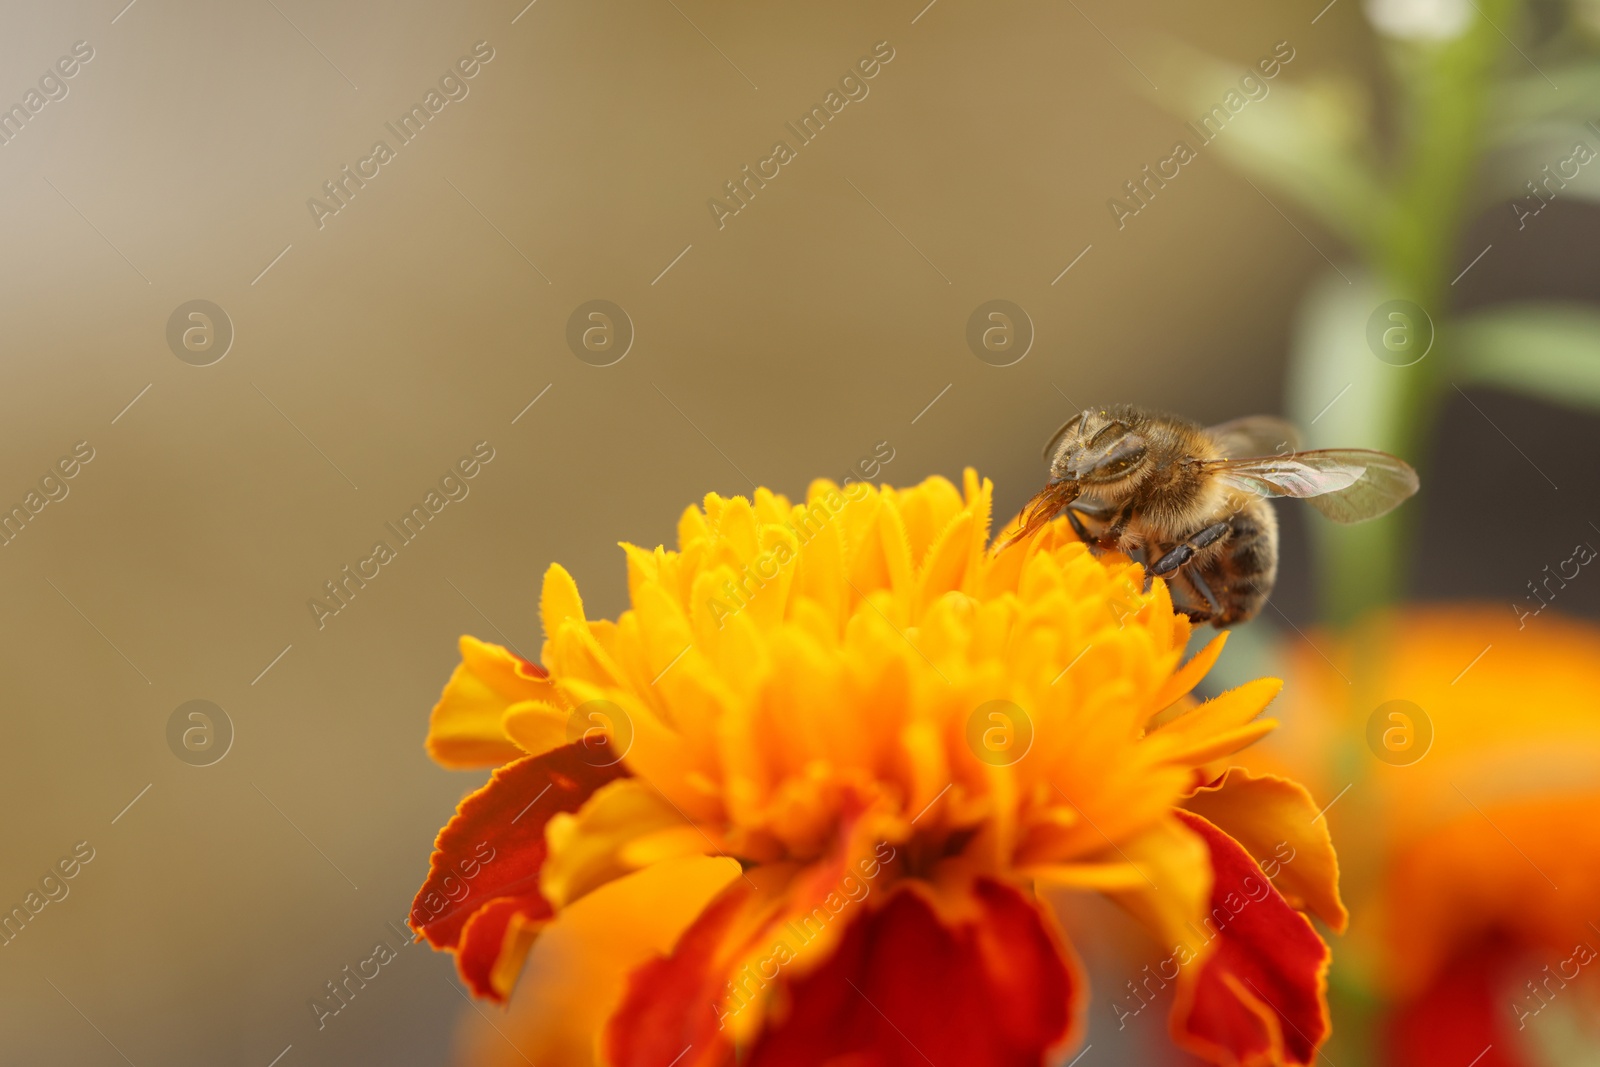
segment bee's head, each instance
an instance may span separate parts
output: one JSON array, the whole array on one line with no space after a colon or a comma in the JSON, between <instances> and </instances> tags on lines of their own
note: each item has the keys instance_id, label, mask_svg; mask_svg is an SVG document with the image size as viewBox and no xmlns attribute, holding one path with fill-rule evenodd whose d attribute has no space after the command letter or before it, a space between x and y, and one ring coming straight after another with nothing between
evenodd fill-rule
<instances>
[{"instance_id":1,"label":"bee's head","mask_svg":"<svg viewBox=\"0 0 1600 1067\"><path fill-rule=\"evenodd\" d=\"M1050 459L1051 484L1072 481L1079 483L1083 491L1103 498L1131 487L1144 469L1149 451L1146 438L1134 429L1132 419L1115 411L1089 409L1079 414L1058 432Z\"/></svg>"}]
</instances>

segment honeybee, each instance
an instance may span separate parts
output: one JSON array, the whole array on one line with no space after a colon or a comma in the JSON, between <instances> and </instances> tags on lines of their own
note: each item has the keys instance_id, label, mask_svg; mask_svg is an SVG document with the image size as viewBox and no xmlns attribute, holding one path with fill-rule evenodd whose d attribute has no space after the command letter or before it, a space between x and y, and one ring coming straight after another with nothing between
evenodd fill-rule
<instances>
[{"instance_id":1,"label":"honeybee","mask_svg":"<svg viewBox=\"0 0 1600 1067\"><path fill-rule=\"evenodd\" d=\"M1254 415L1207 428L1178 417L1122 406L1082 411L1064 424L1044 447L1050 466L1050 482L1024 507L1021 526L1000 548L1024 538L1064 511L1078 537L1095 549L1119 551L1145 564L1147 576L1166 578L1176 607L1196 622L1209 622L1219 628L1252 618L1266 601L1276 580L1279 532L1269 497L1299 497L1336 522L1354 523L1384 515L1416 492L1419 482L1413 467L1386 452L1357 449L1299 450L1295 427L1277 418Z\"/></svg>"}]
</instances>

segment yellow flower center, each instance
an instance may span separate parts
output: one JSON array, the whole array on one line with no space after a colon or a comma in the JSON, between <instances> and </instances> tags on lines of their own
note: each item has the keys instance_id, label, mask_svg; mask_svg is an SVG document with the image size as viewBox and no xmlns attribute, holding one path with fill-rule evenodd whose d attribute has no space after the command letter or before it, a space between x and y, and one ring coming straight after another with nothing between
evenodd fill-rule
<instances>
[{"instance_id":1,"label":"yellow flower center","mask_svg":"<svg viewBox=\"0 0 1600 1067\"><path fill-rule=\"evenodd\" d=\"M1097 559L1059 522L995 555L988 548L992 485L967 471L962 490L940 477L905 490L816 482L800 505L761 489L751 499L710 496L681 516L677 551L626 546L632 607L614 622L586 620L574 581L557 565L547 575L541 605L547 638L542 657L566 715L579 710L606 726L628 769L667 799L716 849L748 861L810 860L823 852L851 819L865 818L876 838L908 843L914 864L959 854L983 870L1064 861L1097 853L1159 821L1192 782L1194 765L1217 754L1178 731L1150 731L1151 719L1186 693L1214 658L1219 642L1175 674L1191 630L1159 582L1146 594L1141 569L1119 556ZM1230 749L1269 726L1229 722Z\"/></svg>"}]
</instances>

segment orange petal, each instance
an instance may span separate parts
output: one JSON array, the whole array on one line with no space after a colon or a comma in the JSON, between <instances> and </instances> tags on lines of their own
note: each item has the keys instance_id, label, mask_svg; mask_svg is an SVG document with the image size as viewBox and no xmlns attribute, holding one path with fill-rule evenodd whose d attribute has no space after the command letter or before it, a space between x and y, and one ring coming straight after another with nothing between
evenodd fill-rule
<instances>
[{"instance_id":1,"label":"orange petal","mask_svg":"<svg viewBox=\"0 0 1600 1067\"><path fill-rule=\"evenodd\" d=\"M912 883L902 883L879 909L857 915L834 953L819 969L790 983L790 1007L785 1017L765 1032L748 1055L747 1067L812 1067L823 1064L917 1067L930 1062L977 1067L1007 1067L1044 1062L1049 1051L1062 1045L1078 1028L1083 983L1079 970L1035 901L1008 884L980 877L970 889L974 918L947 924Z\"/></svg>"},{"instance_id":2,"label":"orange petal","mask_svg":"<svg viewBox=\"0 0 1600 1067\"><path fill-rule=\"evenodd\" d=\"M583 624L585 620L584 606L575 581L567 570L560 565L552 563L546 571L542 588L540 606L541 620L547 641L554 639L565 622L572 621Z\"/></svg>"},{"instance_id":3,"label":"orange petal","mask_svg":"<svg viewBox=\"0 0 1600 1067\"><path fill-rule=\"evenodd\" d=\"M1163 946L1188 940L1195 923L1202 920L1214 886L1206 842L1175 817L1161 820L1119 846L1119 854L1142 875L1129 891L1108 891L1112 898L1149 928Z\"/></svg>"},{"instance_id":4,"label":"orange petal","mask_svg":"<svg viewBox=\"0 0 1600 1067\"><path fill-rule=\"evenodd\" d=\"M1454 797L1463 814L1434 826L1426 836L1401 841L1388 854L1375 936L1382 938L1387 959L1383 975L1385 987L1401 997L1413 995L1447 969L1462 948L1493 939L1529 947L1534 954L1559 960L1570 954L1572 931L1590 931L1587 924L1598 919L1594 903L1600 895L1600 793L1549 794L1469 807L1463 793ZM1502 770L1501 781L1507 786L1518 780ZM1520 986L1531 974L1511 983ZM1549 765L1527 764L1544 771Z\"/></svg>"},{"instance_id":5,"label":"orange petal","mask_svg":"<svg viewBox=\"0 0 1600 1067\"><path fill-rule=\"evenodd\" d=\"M1283 684L1279 679L1263 678L1255 680L1223 693L1151 732L1146 741L1161 747L1171 761L1198 765L1238 751L1273 730L1276 721L1255 719L1281 689Z\"/></svg>"},{"instance_id":6,"label":"orange petal","mask_svg":"<svg viewBox=\"0 0 1600 1067\"><path fill-rule=\"evenodd\" d=\"M607 783L575 814L558 814L551 819L545 836L549 852L540 877L541 889L549 900L563 908L604 884L662 859L708 852L715 847L648 783L634 777Z\"/></svg>"},{"instance_id":7,"label":"orange petal","mask_svg":"<svg viewBox=\"0 0 1600 1067\"><path fill-rule=\"evenodd\" d=\"M1016 873L1033 880L1036 885L1069 889L1109 892L1138 890L1145 885L1146 873L1134 863L1096 862L1077 862L1066 864L1046 864L1016 869Z\"/></svg>"},{"instance_id":8,"label":"orange petal","mask_svg":"<svg viewBox=\"0 0 1600 1067\"><path fill-rule=\"evenodd\" d=\"M538 755L562 746L574 739L570 735L572 714L544 701L523 701L508 707L501 719L503 733L513 741L527 754Z\"/></svg>"},{"instance_id":9,"label":"orange petal","mask_svg":"<svg viewBox=\"0 0 1600 1067\"><path fill-rule=\"evenodd\" d=\"M546 856L545 825L556 813L576 811L599 786L626 773L615 767L595 767L584 761L585 749L580 745L570 745L543 755L527 757L496 770L484 787L467 797L436 839L428 876L415 898L408 922L437 949L456 950L460 972L478 994L502 1001L506 992L489 979L502 950L529 921L538 922L551 915L550 907L538 890L539 872ZM512 923L517 916L526 921L519 927Z\"/></svg>"},{"instance_id":10,"label":"orange petal","mask_svg":"<svg viewBox=\"0 0 1600 1067\"><path fill-rule=\"evenodd\" d=\"M1214 1063L1238 1067L1284 1064L1305 1067L1311 1063L1331 1030L1326 1003L1326 971L1331 954L1304 916L1290 907L1242 847L1203 817L1180 810L1175 816L1206 841L1214 874L1210 912L1198 934L1206 940L1198 974L1190 973L1180 987L1170 1020L1175 1042Z\"/></svg>"},{"instance_id":11,"label":"orange petal","mask_svg":"<svg viewBox=\"0 0 1600 1067\"><path fill-rule=\"evenodd\" d=\"M1298 783L1270 775L1257 776L1243 768L1233 766L1215 785L1200 789L1183 804L1186 809L1198 813L1242 845L1265 871L1269 871L1277 888L1292 906L1315 914L1339 934L1345 930L1349 916L1338 894L1338 863L1325 819L1318 819L1317 808L1308 791Z\"/></svg>"},{"instance_id":12,"label":"orange petal","mask_svg":"<svg viewBox=\"0 0 1600 1067\"><path fill-rule=\"evenodd\" d=\"M519 758L525 754L507 735L501 724L502 714L515 703L535 699L552 700L553 692L544 670L503 647L463 635L458 641L463 661L457 666L430 716L427 749L432 758L445 767L460 769L500 765Z\"/></svg>"},{"instance_id":13,"label":"orange petal","mask_svg":"<svg viewBox=\"0 0 1600 1067\"><path fill-rule=\"evenodd\" d=\"M1171 675L1154 698L1150 702L1149 709L1151 714L1155 714L1189 693L1207 674L1220 656L1230 632L1224 630L1219 632L1181 668Z\"/></svg>"}]
</instances>

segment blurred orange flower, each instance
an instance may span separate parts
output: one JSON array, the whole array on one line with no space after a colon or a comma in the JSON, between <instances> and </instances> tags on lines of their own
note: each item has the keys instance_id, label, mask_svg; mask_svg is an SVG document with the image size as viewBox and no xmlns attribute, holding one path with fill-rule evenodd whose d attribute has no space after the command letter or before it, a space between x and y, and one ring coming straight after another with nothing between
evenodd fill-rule
<instances>
[{"instance_id":1,"label":"blurred orange flower","mask_svg":"<svg viewBox=\"0 0 1600 1067\"><path fill-rule=\"evenodd\" d=\"M968 1067L1037 1064L1078 1039L1087 993L1077 958L1035 886L1108 894L1172 947L1173 1033L1180 1044L1219 1064L1309 1064L1328 1032L1324 978L1329 952L1301 909L1343 928L1334 851L1306 790L1285 779L1216 766L1275 725L1257 718L1280 684L1257 680L1201 705L1185 697L1220 654L1224 635L1180 667L1191 628L1158 581L1147 593L1140 568L1121 557L1096 558L1059 522L997 554L988 549L992 486L968 471L961 489L938 477L906 490L815 483L802 506L760 489L752 500L711 495L681 516L677 551L626 546L631 607L615 621L589 620L572 577L552 565L541 595L544 669L472 638L432 717L428 748L445 766L501 765L442 831L411 922L435 947L455 952L462 977L477 995L503 1002L525 967L539 994L516 1044L533 1061L638 1067L926 1062L927 1050Z\"/></svg>"},{"instance_id":2,"label":"blurred orange flower","mask_svg":"<svg viewBox=\"0 0 1600 1067\"><path fill-rule=\"evenodd\" d=\"M1245 761L1256 767L1293 772L1333 804L1326 813L1339 846L1354 923L1337 984L1384 1004L1380 1041L1390 1062L1415 1067L1539 1067L1590 1062L1600 1037L1600 802L1600 628L1546 613L1523 623L1502 606L1410 608L1369 622L1340 641L1317 634L1294 650L1282 730Z\"/></svg>"}]
</instances>

